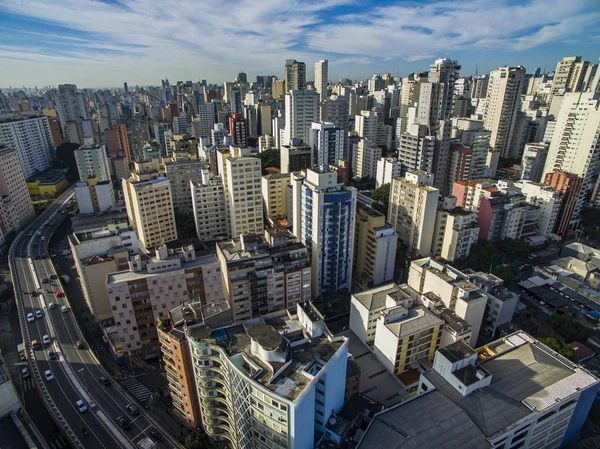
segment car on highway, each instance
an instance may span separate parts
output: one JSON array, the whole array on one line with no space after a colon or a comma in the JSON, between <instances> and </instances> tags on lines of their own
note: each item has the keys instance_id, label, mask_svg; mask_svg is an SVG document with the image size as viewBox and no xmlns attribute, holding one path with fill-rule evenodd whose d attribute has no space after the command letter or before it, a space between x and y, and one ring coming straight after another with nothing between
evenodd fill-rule
<instances>
[{"instance_id":1,"label":"car on highway","mask_svg":"<svg viewBox=\"0 0 600 449\"><path fill-rule=\"evenodd\" d=\"M44 373L45 380L49 382L50 381L54 379L53 373L49 370L46 370Z\"/></svg>"},{"instance_id":2,"label":"car on highway","mask_svg":"<svg viewBox=\"0 0 600 449\"><path fill-rule=\"evenodd\" d=\"M33 231L31 231L26 235L31 236L33 235Z\"/></svg>"},{"instance_id":3,"label":"car on highway","mask_svg":"<svg viewBox=\"0 0 600 449\"><path fill-rule=\"evenodd\" d=\"M28 313L27 316L27 321L30 322L34 322L35 320L34 314L32 313Z\"/></svg>"},{"instance_id":4,"label":"car on highway","mask_svg":"<svg viewBox=\"0 0 600 449\"><path fill-rule=\"evenodd\" d=\"M56 353L52 351L48 351L47 354L49 360L57 360L57 355Z\"/></svg>"},{"instance_id":5,"label":"car on highway","mask_svg":"<svg viewBox=\"0 0 600 449\"><path fill-rule=\"evenodd\" d=\"M41 348L41 344L37 341L39 340L33 340L31 344L33 349L36 350L42 349Z\"/></svg>"},{"instance_id":6,"label":"car on highway","mask_svg":"<svg viewBox=\"0 0 600 449\"><path fill-rule=\"evenodd\" d=\"M121 416L117 416L116 420L119 425L123 430L127 430L130 428L130 424L126 417Z\"/></svg>"},{"instance_id":7,"label":"car on highway","mask_svg":"<svg viewBox=\"0 0 600 449\"><path fill-rule=\"evenodd\" d=\"M48 277L52 280L56 280L58 276L56 274L52 274Z\"/></svg>"},{"instance_id":8,"label":"car on highway","mask_svg":"<svg viewBox=\"0 0 600 449\"><path fill-rule=\"evenodd\" d=\"M49 279L47 278L42 278L41 281L42 284L46 284L49 283Z\"/></svg>"},{"instance_id":9,"label":"car on highway","mask_svg":"<svg viewBox=\"0 0 600 449\"><path fill-rule=\"evenodd\" d=\"M45 345L47 345L51 344L51 340L49 336L47 335L43 335L42 340Z\"/></svg>"},{"instance_id":10,"label":"car on highway","mask_svg":"<svg viewBox=\"0 0 600 449\"><path fill-rule=\"evenodd\" d=\"M80 413L83 413L88 410L88 408L86 404L81 400L79 400L75 403Z\"/></svg>"},{"instance_id":11,"label":"car on highway","mask_svg":"<svg viewBox=\"0 0 600 449\"><path fill-rule=\"evenodd\" d=\"M68 312L68 311L67 307L63 305L62 307L61 305L61 309L60 307L62 313L64 313Z\"/></svg>"},{"instance_id":12,"label":"car on highway","mask_svg":"<svg viewBox=\"0 0 600 449\"><path fill-rule=\"evenodd\" d=\"M35 313L36 318L39 319L43 318L43 314L41 310L36 310Z\"/></svg>"},{"instance_id":13,"label":"car on highway","mask_svg":"<svg viewBox=\"0 0 600 449\"><path fill-rule=\"evenodd\" d=\"M36 235L41 235L41 230L38 230L36 233Z\"/></svg>"},{"instance_id":14,"label":"car on highway","mask_svg":"<svg viewBox=\"0 0 600 449\"><path fill-rule=\"evenodd\" d=\"M31 293L30 293L32 297L36 297L38 296L38 292L36 291L31 291Z\"/></svg>"},{"instance_id":15,"label":"car on highway","mask_svg":"<svg viewBox=\"0 0 600 449\"><path fill-rule=\"evenodd\" d=\"M21 369L21 375L24 380L30 378L30 373L28 367L25 367Z\"/></svg>"},{"instance_id":16,"label":"car on highway","mask_svg":"<svg viewBox=\"0 0 600 449\"><path fill-rule=\"evenodd\" d=\"M43 236L41 237L41 241L45 241L46 238Z\"/></svg>"},{"instance_id":17,"label":"car on highway","mask_svg":"<svg viewBox=\"0 0 600 449\"><path fill-rule=\"evenodd\" d=\"M98 379L98 380L102 385L106 386L110 386L110 381L104 376L100 376Z\"/></svg>"},{"instance_id":18,"label":"car on highway","mask_svg":"<svg viewBox=\"0 0 600 449\"><path fill-rule=\"evenodd\" d=\"M85 345L81 340L77 340L75 343L76 348L81 349L85 349Z\"/></svg>"},{"instance_id":19,"label":"car on highway","mask_svg":"<svg viewBox=\"0 0 600 449\"><path fill-rule=\"evenodd\" d=\"M64 297L64 294L62 292L58 291L57 292L56 290L55 295L57 298Z\"/></svg>"},{"instance_id":20,"label":"car on highway","mask_svg":"<svg viewBox=\"0 0 600 449\"><path fill-rule=\"evenodd\" d=\"M127 408L128 412L134 416L139 416L140 412L137 406L131 403L126 405L126 410Z\"/></svg>"},{"instance_id":21,"label":"car on highway","mask_svg":"<svg viewBox=\"0 0 600 449\"><path fill-rule=\"evenodd\" d=\"M152 427L150 427L148 431L148 433L150 437L154 442L158 442L162 441L164 437L163 436L156 428Z\"/></svg>"},{"instance_id":22,"label":"car on highway","mask_svg":"<svg viewBox=\"0 0 600 449\"><path fill-rule=\"evenodd\" d=\"M50 309L54 309L56 307L55 303L51 302L50 304L49 302L48 308Z\"/></svg>"}]
</instances>

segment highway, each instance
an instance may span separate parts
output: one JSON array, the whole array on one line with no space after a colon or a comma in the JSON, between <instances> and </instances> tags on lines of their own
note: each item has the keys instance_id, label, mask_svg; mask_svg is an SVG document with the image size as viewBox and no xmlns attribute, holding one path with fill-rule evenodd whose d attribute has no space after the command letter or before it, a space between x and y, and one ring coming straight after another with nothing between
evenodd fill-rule
<instances>
[{"instance_id":1,"label":"highway","mask_svg":"<svg viewBox=\"0 0 600 449\"><path fill-rule=\"evenodd\" d=\"M135 402L111 380L107 387L99 381L100 376L110 377L89 349L79 329L59 279L51 280L56 274L51 258L47 251L47 244L51 236L68 216L58 211L74 196L71 189L64 194L17 237L10 250L9 257L19 312L20 323L27 343L31 374L36 381L38 389L45 398L57 420L75 447L100 449L135 448L138 441L150 436L148 432L153 426L150 419L138 404L140 415L134 416L126 410L126 405ZM180 447L170 436L157 429L165 438L155 447L166 448ZM117 420L119 416L125 417L131 423L128 430L121 429ZM42 311L42 317L28 323L27 314ZM75 403L82 399L89 409L81 413ZM47 381L44 377L45 370L50 370L55 379ZM35 351L30 345L36 339L42 347ZM42 344L44 334L51 338L51 344ZM57 355L56 360L50 360L49 350ZM78 340L84 343L81 349L76 348ZM47 279L49 283L42 283L42 279ZM54 257L63 257L58 253ZM66 311L61 310L64 305Z\"/></svg>"}]
</instances>

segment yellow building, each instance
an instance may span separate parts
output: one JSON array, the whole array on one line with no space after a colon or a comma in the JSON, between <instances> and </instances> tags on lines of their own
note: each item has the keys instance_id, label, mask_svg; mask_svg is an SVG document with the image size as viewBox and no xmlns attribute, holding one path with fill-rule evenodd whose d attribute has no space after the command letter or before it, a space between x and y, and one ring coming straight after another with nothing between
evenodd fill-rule
<instances>
[{"instance_id":1,"label":"yellow building","mask_svg":"<svg viewBox=\"0 0 600 449\"><path fill-rule=\"evenodd\" d=\"M288 203L287 198L288 192L287 188L290 184L290 175L287 173L279 173L277 174L271 174L263 176L261 183L263 200L267 215L272 220L283 219L287 217L287 213Z\"/></svg>"},{"instance_id":2,"label":"yellow building","mask_svg":"<svg viewBox=\"0 0 600 449\"><path fill-rule=\"evenodd\" d=\"M31 196L54 197L58 196L68 187L68 183L62 170L47 170L47 171L31 176L27 181L27 187L28 191Z\"/></svg>"},{"instance_id":3,"label":"yellow building","mask_svg":"<svg viewBox=\"0 0 600 449\"><path fill-rule=\"evenodd\" d=\"M391 224L387 223L384 215L363 202L357 201L357 216L355 230L355 254L359 256L353 258L354 279L366 287L372 287L386 282L390 282L393 278L398 235Z\"/></svg>"}]
</instances>

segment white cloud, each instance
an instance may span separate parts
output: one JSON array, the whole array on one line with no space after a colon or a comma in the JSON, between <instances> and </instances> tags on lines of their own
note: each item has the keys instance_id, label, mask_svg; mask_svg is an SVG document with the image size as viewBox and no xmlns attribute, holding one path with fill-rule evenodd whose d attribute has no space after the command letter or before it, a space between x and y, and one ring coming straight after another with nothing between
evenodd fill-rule
<instances>
[{"instance_id":1,"label":"white cloud","mask_svg":"<svg viewBox=\"0 0 600 449\"><path fill-rule=\"evenodd\" d=\"M230 79L242 70L255 74L275 74L281 77L284 59L293 58L305 61L310 73L313 62L323 57L329 58L332 64L358 66L401 59L411 62L471 50L524 50L555 41L566 42L597 26L600 21L596 0L534 0L521 4L509 4L504 0L486 0L438 1L427 4L399 1L393 6L375 6L365 12L326 17L334 7L349 5L356 0L239 0L123 0L111 4L96 0L1 0L0 11L41 22L38 31L27 31L28 42L37 37L54 46L55 51L22 45L0 45L0 58L6 61L3 77L13 84L46 81L50 83L68 82L70 77L88 85L115 85L130 75L136 83L156 83L158 78L168 76L179 79L205 78L216 81ZM55 31L44 33L44 21L71 30L67 36Z\"/></svg>"}]
</instances>

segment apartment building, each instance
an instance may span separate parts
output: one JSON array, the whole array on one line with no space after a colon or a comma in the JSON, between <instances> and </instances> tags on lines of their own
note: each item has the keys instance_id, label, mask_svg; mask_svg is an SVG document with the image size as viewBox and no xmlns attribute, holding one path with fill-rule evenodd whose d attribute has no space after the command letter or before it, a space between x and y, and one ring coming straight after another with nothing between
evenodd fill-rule
<instances>
[{"instance_id":1,"label":"apartment building","mask_svg":"<svg viewBox=\"0 0 600 449\"><path fill-rule=\"evenodd\" d=\"M172 151L169 159L163 158L163 164L164 176L169 180L171 188L171 193L174 210L186 211L192 209L192 196L190 183L201 181L202 175L203 163L198 158L195 152L189 153L190 152Z\"/></svg>"},{"instance_id":2,"label":"apartment building","mask_svg":"<svg viewBox=\"0 0 600 449\"><path fill-rule=\"evenodd\" d=\"M337 164L339 160L344 159L344 144L347 134L343 128L336 127L333 123L327 122L313 122L307 130L307 144L311 147L313 154L313 163L320 168L325 170L331 165Z\"/></svg>"},{"instance_id":3,"label":"apartment building","mask_svg":"<svg viewBox=\"0 0 600 449\"><path fill-rule=\"evenodd\" d=\"M79 175L79 181L75 186L75 193L80 213L86 214L104 212L111 209L115 206L115 194L113 184L111 178L111 170L107 155L105 146L97 145L84 145L73 151Z\"/></svg>"},{"instance_id":4,"label":"apartment building","mask_svg":"<svg viewBox=\"0 0 600 449\"><path fill-rule=\"evenodd\" d=\"M31 199L19 160L18 155L13 149L0 144L0 193L1 197L0 202L0 229L2 237L0 237L0 245L4 245L4 236L9 233L14 231L18 231L35 218L35 213Z\"/></svg>"},{"instance_id":5,"label":"apartment building","mask_svg":"<svg viewBox=\"0 0 600 449\"><path fill-rule=\"evenodd\" d=\"M225 194L222 179L216 175L210 173L208 169L202 169L202 178L200 182L190 181L190 188L192 196L192 208L194 216L197 237L201 241L213 241L227 238L229 232L226 208Z\"/></svg>"},{"instance_id":6,"label":"apartment building","mask_svg":"<svg viewBox=\"0 0 600 449\"><path fill-rule=\"evenodd\" d=\"M365 287L372 287L393 280L398 235L391 224L387 223L385 215L377 211L367 204L359 199L357 203L357 212L355 230L355 249L354 254L362 256L354 258L353 277Z\"/></svg>"},{"instance_id":7,"label":"apartment building","mask_svg":"<svg viewBox=\"0 0 600 449\"><path fill-rule=\"evenodd\" d=\"M281 173L291 173L309 168L311 168L313 164L313 153L311 147L305 146L282 145L280 148L280 159Z\"/></svg>"},{"instance_id":8,"label":"apartment building","mask_svg":"<svg viewBox=\"0 0 600 449\"><path fill-rule=\"evenodd\" d=\"M309 301L311 297L311 276L310 261L306 245L296 242L294 237L288 232L282 231L275 239L268 242L263 238L250 234L244 234L231 240L217 243L217 254L224 280L225 293L230 305L234 322L239 322L282 309L294 310L297 304Z\"/></svg>"},{"instance_id":9,"label":"apartment building","mask_svg":"<svg viewBox=\"0 0 600 449\"><path fill-rule=\"evenodd\" d=\"M129 256L139 253L136 234L129 224L125 212L104 213L100 216L89 216L85 217L80 214L72 219L72 233L68 237L68 241L79 280L86 302L91 312L96 319L103 324L114 324L112 311L106 290L106 279L108 274L128 269Z\"/></svg>"},{"instance_id":10,"label":"apartment building","mask_svg":"<svg viewBox=\"0 0 600 449\"><path fill-rule=\"evenodd\" d=\"M302 172L294 174L292 178L292 191L293 233L299 241L309 246L312 271L312 293L314 297L333 295L351 289L354 247L357 193L355 188L347 187L340 183L336 172L308 169Z\"/></svg>"},{"instance_id":11,"label":"apartment building","mask_svg":"<svg viewBox=\"0 0 600 449\"><path fill-rule=\"evenodd\" d=\"M0 114L0 145L4 145L15 151L19 160L24 178L27 179L37 172L42 172L50 168L56 156L56 151L51 131L47 117L41 116L27 116L11 114Z\"/></svg>"},{"instance_id":12,"label":"apartment building","mask_svg":"<svg viewBox=\"0 0 600 449\"><path fill-rule=\"evenodd\" d=\"M227 442L232 448L257 447L311 449L323 433L332 413L339 411L343 405L348 353L348 340L344 337L330 338L322 316L310 305L298 305L297 315L281 312L272 316L265 316L216 331L207 326L190 326L187 331L195 372L203 428L211 438Z\"/></svg>"},{"instance_id":13,"label":"apartment building","mask_svg":"<svg viewBox=\"0 0 600 449\"><path fill-rule=\"evenodd\" d=\"M394 158L385 158L381 157L377 162L376 179L376 188L377 188L385 184L391 184L393 178L400 177L402 172L402 163L398 159Z\"/></svg>"},{"instance_id":14,"label":"apartment building","mask_svg":"<svg viewBox=\"0 0 600 449\"><path fill-rule=\"evenodd\" d=\"M291 183L290 175L287 173L278 173L263 176L261 180L262 190L262 195L266 216L272 221L286 218L288 209L288 187Z\"/></svg>"},{"instance_id":15,"label":"apartment building","mask_svg":"<svg viewBox=\"0 0 600 449\"><path fill-rule=\"evenodd\" d=\"M434 231L432 252L434 256L439 256L450 262L457 260L463 259L469 255L472 246L477 243L479 232L479 227L477 223L478 213L457 207L455 197L444 197L437 211Z\"/></svg>"},{"instance_id":16,"label":"apartment building","mask_svg":"<svg viewBox=\"0 0 600 449\"><path fill-rule=\"evenodd\" d=\"M374 417L357 447L361 449L381 448L381 441L394 441L397 447L415 447L430 449L442 447L450 441L454 447L507 449L512 448L551 449L568 446L576 442L600 386L599 380L579 366L569 361L524 332L519 331L474 350L462 342L437 350L433 363L433 369L421 376L417 397L379 413Z\"/></svg>"},{"instance_id":17,"label":"apartment building","mask_svg":"<svg viewBox=\"0 0 600 449\"><path fill-rule=\"evenodd\" d=\"M377 162L381 159L382 149L373 142L365 139L360 139L358 143L355 147L353 166L354 179L375 178L377 174Z\"/></svg>"},{"instance_id":18,"label":"apartment building","mask_svg":"<svg viewBox=\"0 0 600 449\"><path fill-rule=\"evenodd\" d=\"M141 247L148 250L160 244L177 239L177 232L174 215L170 181L162 176L142 181L136 181L134 177L122 180L123 195L129 219L135 229Z\"/></svg>"},{"instance_id":19,"label":"apartment building","mask_svg":"<svg viewBox=\"0 0 600 449\"><path fill-rule=\"evenodd\" d=\"M261 191L261 160L257 157L251 156L249 148L230 147L229 151L223 150L217 152L218 171L223 181L225 193L227 216L229 220L229 235L235 236L245 233L263 234L264 229L263 206Z\"/></svg>"},{"instance_id":20,"label":"apartment building","mask_svg":"<svg viewBox=\"0 0 600 449\"><path fill-rule=\"evenodd\" d=\"M438 189L433 187L433 177L430 173L416 170L407 172L404 178L396 178L392 180L387 221L393 225L400 238L407 247L408 254L416 255L429 255L432 250L432 244L439 193Z\"/></svg>"},{"instance_id":21,"label":"apartment building","mask_svg":"<svg viewBox=\"0 0 600 449\"><path fill-rule=\"evenodd\" d=\"M487 298L480 288L468 280L468 276L450 265L441 263L429 257L411 261L407 284L421 295L421 300L427 308L435 307L437 302L441 301L445 307L453 311L471 326L471 333L470 340L465 343L476 344L481 328L486 309Z\"/></svg>"},{"instance_id":22,"label":"apartment building","mask_svg":"<svg viewBox=\"0 0 600 449\"><path fill-rule=\"evenodd\" d=\"M300 139L307 143L307 132L313 122L318 122L319 118L319 105L320 99L319 95L316 91L308 90L288 90L285 96L285 127L283 133L282 145L291 145L293 139Z\"/></svg>"},{"instance_id":23,"label":"apartment building","mask_svg":"<svg viewBox=\"0 0 600 449\"><path fill-rule=\"evenodd\" d=\"M522 166L521 173L521 180L536 182L541 182L545 163L548 154L549 144L548 142L542 142L540 143L529 143L525 145L521 165Z\"/></svg>"},{"instance_id":24,"label":"apartment building","mask_svg":"<svg viewBox=\"0 0 600 449\"><path fill-rule=\"evenodd\" d=\"M227 301L206 303L196 302L186 303L170 310L168 316L160 319L157 329L161 349L164 368L175 415L182 422L191 429L195 429L201 425L201 417L189 342L186 335L187 326L202 324L217 327L231 324L231 315Z\"/></svg>"},{"instance_id":25,"label":"apartment building","mask_svg":"<svg viewBox=\"0 0 600 449\"><path fill-rule=\"evenodd\" d=\"M156 247L156 254L152 257L137 255L130 258L128 270L109 274L106 281L106 288L115 323L114 328L105 331L110 345L116 357L157 354L159 347L156 325L157 320L168 315L169 310L189 301L199 301L204 304L224 300L222 279L220 266L214 255L197 257L192 244L171 251L163 244Z\"/></svg>"},{"instance_id":26,"label":"apartment building","mask_svg":"<svg viewBox=\"0 0 600 449\"><path fill-rule=\"evenodd\" d=\"M560 209L561 197L559 191L548 186L536 182L520 181L514 184L526 198L527 203L538 209L538 219L536 225L537 230L535 234L548 238L554 231Z\"/></svg>"}]
</instances>

